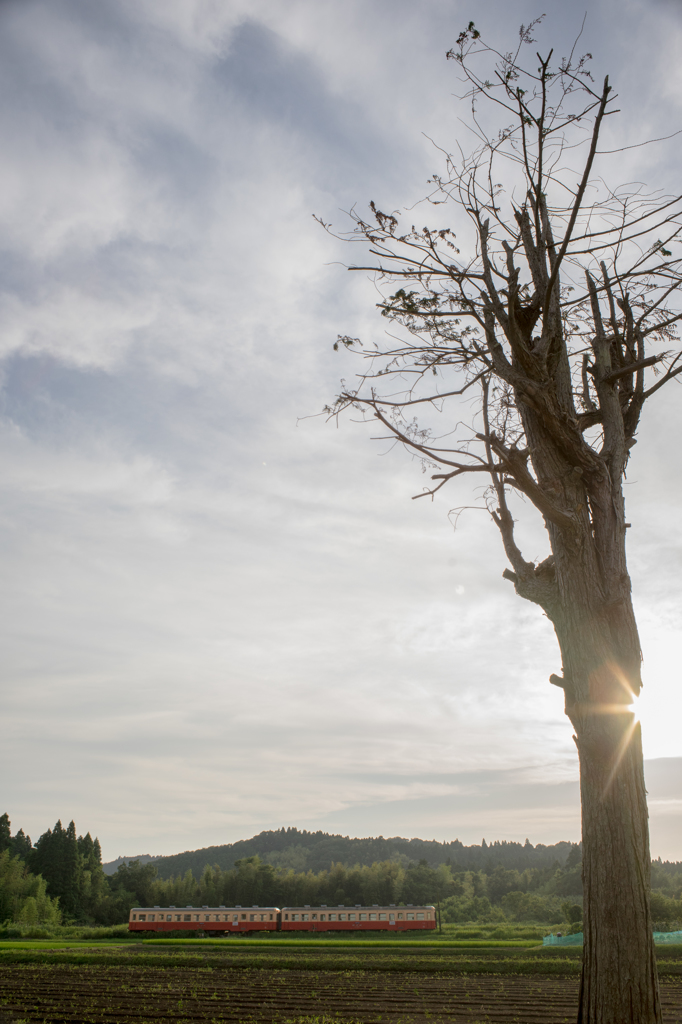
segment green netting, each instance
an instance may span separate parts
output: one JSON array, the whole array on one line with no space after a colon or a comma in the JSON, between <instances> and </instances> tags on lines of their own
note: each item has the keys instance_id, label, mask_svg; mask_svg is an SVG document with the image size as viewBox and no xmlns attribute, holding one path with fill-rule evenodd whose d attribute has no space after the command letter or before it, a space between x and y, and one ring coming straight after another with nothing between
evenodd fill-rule
<instances>
[{"instance_id":1,"label":"green netting","mask_svg":"<svg viewBox=\"0 0 682 1024\"><path fill-rule=\"evenodd\" d=\"M543 946L564 946L581 945L583 942L583 932L571 935L557 935L551 934L543 938ZM655 944L682 944L682 931L676 931L672 932L654 932L653 935Z\"/></svg>"}]
</instances>

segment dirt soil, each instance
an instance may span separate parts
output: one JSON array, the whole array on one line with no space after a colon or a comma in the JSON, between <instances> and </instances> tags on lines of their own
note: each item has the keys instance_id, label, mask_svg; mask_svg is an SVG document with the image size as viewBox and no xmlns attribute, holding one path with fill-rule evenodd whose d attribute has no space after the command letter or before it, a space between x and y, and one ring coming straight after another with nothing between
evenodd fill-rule
<instances>
[{"instance_id":1,"label":"dirt soil","mask_svg":"<svg viewBox=\"0 0 682 1024\"><path fill-rule=\"evenodd\" d=\"M39 1024L146 1024L150 1022L257 1022L337 1024L423 1024L484 1024L496 1022L513 1024L561 1024L575 1021L579 979L530 976L463 975L321 971L216 970L197 968L158 969L153 967L85 965L9 965L0 967L0 1024ZM665 1024L682 1024L682 983L676 979L662 981Z\"/></svg>"}]
</instances>

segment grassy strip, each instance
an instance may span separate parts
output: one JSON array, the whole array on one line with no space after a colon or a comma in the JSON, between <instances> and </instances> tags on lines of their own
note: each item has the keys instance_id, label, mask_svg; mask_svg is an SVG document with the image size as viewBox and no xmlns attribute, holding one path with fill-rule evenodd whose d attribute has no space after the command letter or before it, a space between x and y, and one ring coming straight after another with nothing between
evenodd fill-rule
<instances>
[{"instance_id":1,"label":"grassy strip","mask_svg":"<svg viewBox=\"0 0 682 1024\"><path fill-rule=\"evenodd\" d=\"M487 949L514 948L529 949L538 947L538 940L452 940L440 942L420 941L407 944L401 941L383 940L304 940L293 942L289 940L258 940L256 949L281 948L295 949L300 948L316 949L337 948L405 948L410 950L421 949ZM145 939L134 940L137 946L161 946L179 948L207 947L224 949L227 953L230 949L254 949L254 941L249 939ZM0 941L0 950L19 949L40 949L87 948L120 946L126 948L119 940L74 940L26 940Z\"/></svg>"},{"instance_id":2,"label":"grassy strip","mask_svg":"<svg viewBox=\"0 0 682 1024\"><path fill-rule=\"evenodd\" d=\"M354 971L372 973L487 974L577 975L580 971L580 963L570 958L541 961L490 959L485 960L438 958L426 960L411 958L369 960L343 956L322 963L315 957L246 957L228 961L209 958L175 957L140 955L131 960L117 956L107 957L107 963L94 964L91 957L71 951L60 956L56 953L46 953L42 957L34 953L17 952L0 955L0 965L40 965L44 967L69 964L83 968L127 967L133 970L146 967L175 969L190 968L205 970L280 970L342 972Z\"/></svg>"},{"instance_id":3,"label":"grassy strip","mask_svg":"<svg viewBox=\"0 0 682 1024\"><path fill-rule=\"evenodd\" d=\"M259 939L257 948L289 948L293 946L311 948L394 948L405 947L406 940L367 940L321 939L283 940ZM502 948L507 947L532 948L538 946L537 939L530 940L417 940L407 943L410 948ZM235 939L224 940L206 939L184 940L176 939L144 939L144 945L200 945L224 946L228 942L230 947L253 947L253 940Z\"/></svg>"},{"instance_id":4,"label":"grassy strip","mask_svg":"<svg viewBox=\"0 0 682 1024\"><path fill-rule=\"evenodd\" d=\"M94 967L125 966L134 969L142 967L168 968L191 967L205 969L339 971L379 971L445 973L506 973L573 974L580 970L580 958L573 950L546 954L541 950L531 953L521 949L440 950L380 949L368 950L362 954L357 950L331 950L315 952L304 949L296 949L260 952L235 949L218 953L212 949L176 950L139 948L135 950L111 947L107 949L86 948L57 950L17 949L0 951L0 964L38 964L42 965L75 964Z\"/></svg>"},{"instance_id":5,"label":"grassy strip","mask_svg":"<svg viewBox=\"0 0 682 1024\"><path fill-rule=\"evenodd\" d=\"M331 948L314 950L304 947L283 949L245 948L248 944L217 950L213 945L151 948L146 942L135 947L118 945L76 945L38 949L35 945L0 949L0 967L39 965L48 969L52 966L69 965L98 970L123 967L131 970L191 968L203 971L224 970L255 971L264 970L342 972L346 971L478 975L530 975L577 976L581 970L582 951L579 947L567 948L547 947L530 950L518 948L428 948L424 949L379 947L365 949ZM669 947L658 951L659 975L682 978L682 950Z\"/></svg>"},{"instance_id":6,"label":"grassy strip","mask_svg":"<svg viewBox=\"0 0 682 1024\"><path fill-rule=\"evenodd\" d=\"M386 940L411 943L473 940L478 941L505 941L534 940L539 943L550 930L550 926L519 924L502 926L498 924L464 925L446 923L441 930L385 932L365 931L320 933L282 932L258 932L240 936L248 941L263 941L273 937L280 941L298 943L303 939L315 942L323 942L335 939L368 942ZM70 925L50 927L6 924L0 927L0 940L11 941L42 940L62 941L67 940L90 940L105 941L113 939L124 942L143 940L147 937L196 939L197 931L165 932L161 935L147 932L129 932L127 923L109 927ZM216 934L210 932L203 935L211 940L217 938ZM232 939L241 937L232 933Z\"/></svg>"}]
</instances>

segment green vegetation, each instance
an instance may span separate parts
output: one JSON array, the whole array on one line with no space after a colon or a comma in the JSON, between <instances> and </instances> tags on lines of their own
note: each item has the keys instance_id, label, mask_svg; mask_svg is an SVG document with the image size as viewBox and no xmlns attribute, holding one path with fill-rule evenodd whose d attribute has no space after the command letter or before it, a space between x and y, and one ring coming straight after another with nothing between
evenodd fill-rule
<instances>
[{"instance_id":1,"label":"green vegetation","mask_svg":"<svg viewBox=\"0 0 682 1024\"><path fill-rule=\"evenodd\" d=\"M157 861L120 863L115 873L107 876L102 868L100 844L88 834L78 837L73 820L65 829L59 821L33 844L21 829L13 837L7 814L0 816L0 939L115 939L125 935L129 909L135 906L245 906L414 904L433 903L440 908L445 940L474 942L539 941L548 930L576 932L582 929L581 847L567 843L549 847L504 843L458 848L458 863L453 863L453 844L425 844L416 840L362 840L366 846L396 843L436 846L445 860L431 863L424 857L412 862L404 854L370 864L333 862L317 870L300 870L284 861L303 862L300 844L279 851L279 864L270 863L257 853L237 860L230 868L206 864L198 878L189 868L182 875L163 877ZM673 930L682 919L682 864L653 862L652 906L657 930ZM277 833L263 833L266 847L276 835L308 835L283 829ZM548 852L564 854L549 860ZM317 833L317 848L325 843ZM336 846L338 837L326 837Z\"/></svg>"},{"instance_id":2,"label":"green vegetation","mask_svg":"<svg viewBox=\"0 0 682 1024\"><path fill-rule=\"evenodd\" d=\"M433 868L445 863L456 871L467 870L489 872L499 866L523 871L527 868L545 868L564 863L574 845L567 841L551 845L498 841L489 844L483 839L480 845L465 846L458 840L443 843L413 838L391 837L351 838L319 831L311 832L290 828L263 831L250 839L152 859L158 868L159 877L166 879L183 875L191 869L195 877L200 877L206 866L217 866L224 870L234 867L239 860L257 855L275 868L291 869L299 873L329 869L333 863L370 866L375 863L390 861L406 865L424 860ZM112 862L112 872L121 860Z\"/></svg>"},{"instance_id":3,"label":"green vegetation","mask_svg":"<svg viewBox=\"0 0 682 1024\"><path fill-rule=\"evenodd\" d=\"M233 947L229 941L221 949L214 944L185 947L162 945L157 941L154 945L150 943L112 947L97 946L59 949L0 949L0 964L63 964L150 967L259 970L410 972L466 974L580 974L580 949L549 950L516 948L442 949L433 946L419 949L387 947L348 948L344 946L315 948L311 945L291 948L251 946Z\"/></svg>"},{"instance_id":4,"label":"green vegetation","mask_svg":"<svg viewBox=\"0 0 682 1024\"><path fill-rule=\"evenodd\" d=\"M41 877L29 873L19 856L11 856L9 850L5 849L0 855L0 920L11 920L24 926L31 927L43 923L50 925L59 925L61 918L58 898L52 898L47 895L47 882Z\"/></svg>"}]
</instances>

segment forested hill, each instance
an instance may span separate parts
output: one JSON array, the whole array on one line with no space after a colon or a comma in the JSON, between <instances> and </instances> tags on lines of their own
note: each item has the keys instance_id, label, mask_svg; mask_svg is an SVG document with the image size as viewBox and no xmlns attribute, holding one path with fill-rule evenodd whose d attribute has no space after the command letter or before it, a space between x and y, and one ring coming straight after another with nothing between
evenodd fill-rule
<instances>
[{"instance_id":1,"label":"forested hill","mask_svg":"<svg viewBox=\"0 0 682 1024\"><path fill-rule=\"evenodd\" d=\"M262 860L279 868L291 868L297 872L311 870L315 872L330 868L332 863L370 865L376 862L389 860L402 862L404 866L424 860L433 868L445 862L457 870L490 871L499 866L509 869L543 868L558 864L563 866L574 844L563 842L548 846L501 841L465 846L458 840L448 843L418 839L392 838L352 838L320 832L309 832L293 828L284 828L273 831L265 831L250 839L152 859L162 879L183 875L189 868L198 879L207 865L230 869L241 858L259 855ZM110 870L115 870L116 861Z\"/></svg>"}]
</instances>

